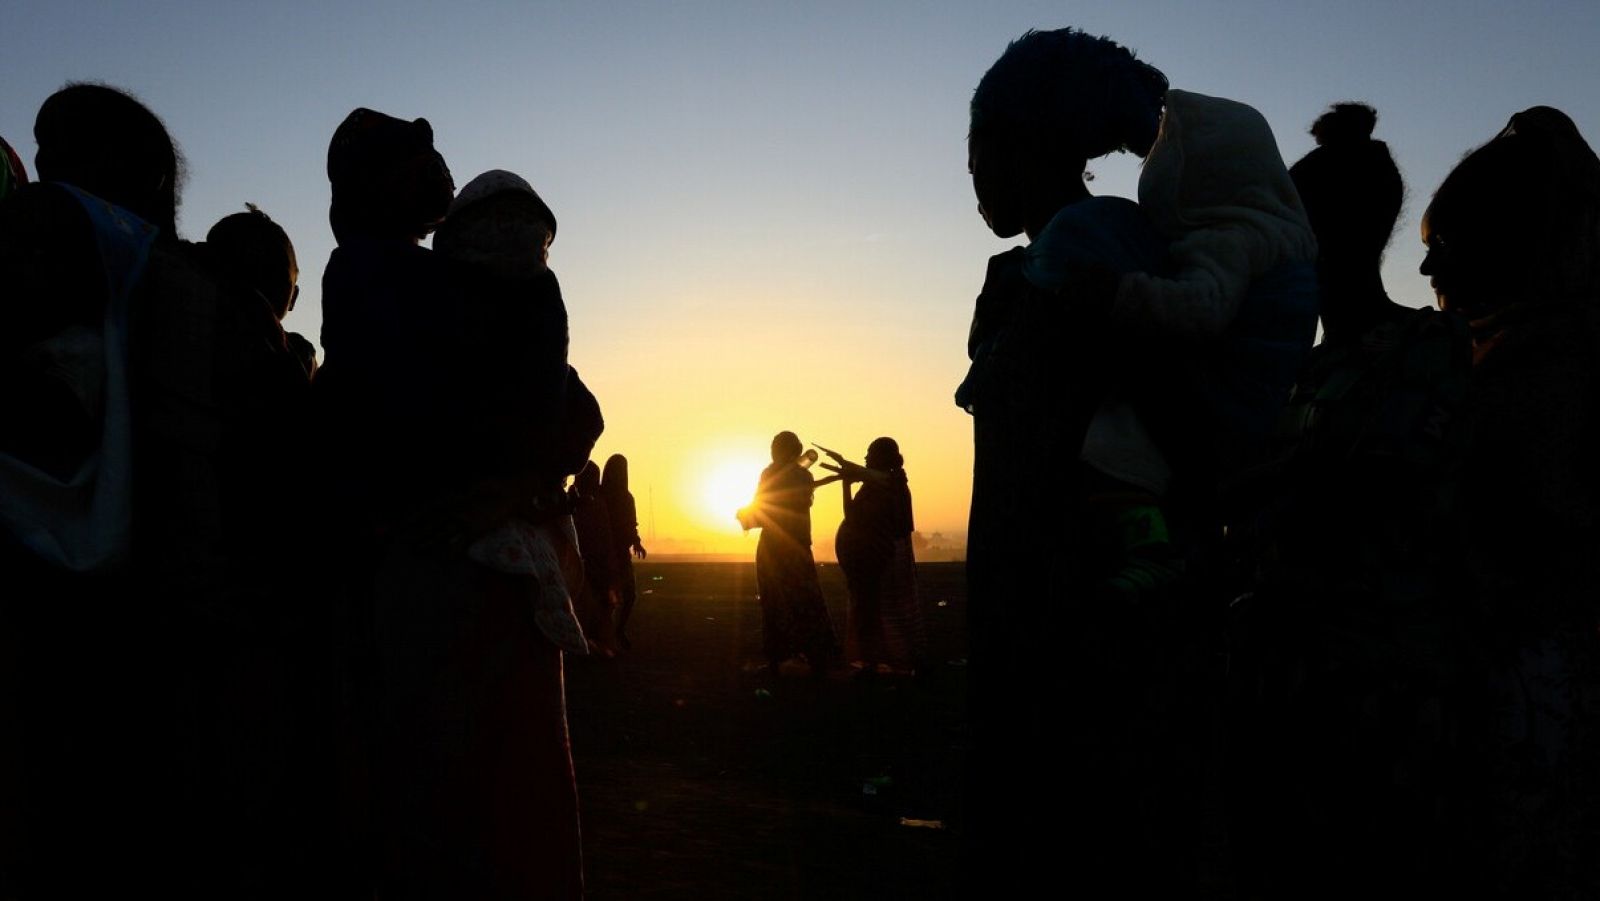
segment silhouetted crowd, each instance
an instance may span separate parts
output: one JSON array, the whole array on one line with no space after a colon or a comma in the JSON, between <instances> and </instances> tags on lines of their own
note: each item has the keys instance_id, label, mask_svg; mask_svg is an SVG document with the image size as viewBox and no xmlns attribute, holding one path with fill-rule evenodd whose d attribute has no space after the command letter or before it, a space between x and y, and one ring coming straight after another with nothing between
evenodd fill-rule
<instances>
[{"instance_id":1,"label":"silhouetted crowd","mask_svg":"<svg viewBox=\"0 0 1600 901\"><path fill-rule=\"evenodd\" d=\"M1264 119L1246 104L1171 88L1163 74L1112 41L1070 29L1022 35L983 76L972 99L968 162L983 218L997 236L1029 241L990 260L969 336L970 371L955 398L973 417L976 456L968 559L973 741L967 796L970 897L1022 897L1050 884L1099 896L1290 898L1407 897L1600 897L1600 630L1600 483L1594 465L1600 419L1600 162L1566 114L1544 106L1526 110L1460 162L1433 195L1421 223L1438 310L1412 310L1389 300L1379 270L1406 191L1369 106L1337 103L1312 126L1318 147L1288 168ZM1086 162L1119 150L1143 157L1137 202L1088 194ZM1028 776L1028 806L1077 825L1070 833L1018 814L1016 793L995 790L998 773Z\"/></svg>"},{"instance_id":2,"label":"silhouetted crowd","mask_svg":"<svg viewBox=\"0 0 1600 901\"><path fill-rule=\"evenodd\" d=\"M604 485L588 457L603 427L599 404L568 362L567 312L547 257L557 218L530 185L512 172L487 171L457 191L428 125L358 108L337 127L329 147L330 221L338 243L323 275L324 359L281 323L298 296L296 254L285 231L255 207L219 221L200 244L180 240L174 226L184 167L160 119L124 91L75 83L50 96L37 115L37 184L8 146L0 192L0 276L17 311L0 347L4 561L0 896L109 898L137 887L174 897L579 897L583 892L577 809L565 714L562 654L615 654L634 600L630 558L644 555L623 456L608 460Z\"/></svg>"},{"instance_id":3,"label":"silhouetted crowd","mask_svg":"<svg viewBox=\"0 0 1600 901\"><path fill-rule=\"evenodd\" d=\"M1182 90L1115 42L1069 29L1022 35L982 77L972 98L968 163L983 219L997 236L1028 241L989 260L955 401L973 417L975 453L968 568L971 751L960 829L968 844L966 897L995 898L1078 891L1126 897L1600 897L1600 478L1600 161L1563 112L1535 106L1464 158L1432 195L1421 225L1438 310L1393 303L1379 272L1406 190L1368 106L1337 103L1312 126L1317 149L1286 167L1264 117L1245 103ZM158 117L118 88L73 83L44 101L35 123L37 181L0 141L0 279L9 312L0 361L0 898L114 897L142 888L165 897L581 898L584 881L563 683L564 654L610 657L628 649L634 560L645 556L624 457L588 462L603 427L600 405L569 362L567 311L548 257L557 217L524 178L493 169L457 190L428 123L357 108L334 130L326 161L335 249L323 274L321 350L282 326L299 292L290 236L253 205L188 243L175 230L184 162ZM881 437L857 465L824 448L846 488L838 548L851 596L850 648L866 672L921 663L909 491L898 444ZM751 508L769 670L802 653L818 675L841 657L809 547L815 453L781 432ZM1087 162L1123 150L1144 158L1137 201L1088 193Z\"/></svg>"}]
</instances>

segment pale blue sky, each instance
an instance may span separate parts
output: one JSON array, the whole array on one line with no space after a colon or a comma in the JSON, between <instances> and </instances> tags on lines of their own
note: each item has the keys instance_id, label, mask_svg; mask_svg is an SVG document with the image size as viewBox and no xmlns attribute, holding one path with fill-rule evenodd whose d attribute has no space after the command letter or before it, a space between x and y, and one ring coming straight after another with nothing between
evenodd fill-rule
<instances>
[{"instance_id":1,"label":"pale blue sky","mask_svg":"<svg viewBox=\"0 0 1600 901\"><path fill-rule=\"evenodd\" d=\"M69 79L103 80L132 90L164 118L191 165L179 230L197 240L214 220L253 200L287 227L301 254L303 294L287 325L315 338L320 327L318 278L333 241L326 222L325 146L336 124L355 105L430 120L459 185L484 168L511 168L533 181L561 219L552 257L571 309L573 358L611 411L608 441L690 444L715 423L704 410L753 392L777 413L749 425L753 436L793 426L808 440L861 445L879 431L899 435L926 472L957 474L926 486L934 527L964 523L970 427L949 398L965 367L964 337L986 257L1007 247L983 229L965 171L966 102L981 73L1025 28L1075 26L1114 37L1166 72L1175 86L1253 103L1271 121L1289 163L1312 147L1305 128L1329 102L1353 98L1373 103L1411 192L1385 271L1392 295L1415 306L1432 302L1420 276L1416 218L1451 164L1522 108L1541 103L1563 107L1592 141L1600 132L1600 3L1381 2L725 3L430 3L46 2L8 0L0 5L0 131L33 166L32 118L41 100ZM1137 168L1128 157L1094 164L1096 191L1131 195Z\"/></svg>"}]
</instances>

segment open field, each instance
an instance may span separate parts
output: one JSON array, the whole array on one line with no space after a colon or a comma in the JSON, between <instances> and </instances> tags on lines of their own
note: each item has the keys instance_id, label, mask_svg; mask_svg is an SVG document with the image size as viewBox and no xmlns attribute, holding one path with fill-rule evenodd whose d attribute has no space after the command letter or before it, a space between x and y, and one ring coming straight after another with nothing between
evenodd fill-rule
<instances>
[{"instance_id":1,"label":"open field","mask_svg":"<svg viewBox=\"0 0 1600 901\"><path fill-rule=\"evenodd\" d=\"M752 564L646 563L635 566L641 598L629 629L635 648L615 660L568 659L569 718L581 795L589 895L592 899L936 899L952 897L960 864L959 776L966 745L965 602L962 564L919 565L920 589L936 666L917 677L885 677L870 685L857 684L842 670L819 688L797 663L774 685L759 672L761 631ZM837 566L824 565L821 579L837 629L843 628L846 592ZM902 824L902 818L941 823L943 828Z\"/></svg>"}]
</instances>

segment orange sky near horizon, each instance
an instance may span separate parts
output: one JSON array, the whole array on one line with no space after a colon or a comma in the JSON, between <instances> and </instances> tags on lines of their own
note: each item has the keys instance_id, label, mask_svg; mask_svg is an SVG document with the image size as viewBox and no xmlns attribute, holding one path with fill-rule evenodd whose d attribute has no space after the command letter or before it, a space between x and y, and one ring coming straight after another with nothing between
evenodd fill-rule
<instances>
[{"instance_id":1,"label":"orange sky near horizon","mask_svg":"<svg viewBox=\"0 0 1600 901\"><path fill-rule=\"evenodd\" d=\"M870 441L884 434L900 441L913 493L917 528L924 533L964 533L970 492L971 450L970 419L949 400L964 368L955 365L948 388L887 379L893 360L868 361L857 367L826 366L828 355L819 353L816 366L798 360L790 370L773 374L759 347L718 348L709 338L706 346L663 362L671 376L651 379L603 363L586 368L573 356L607 412L607 427L593 455L598 463L614 452L630 458L630 484L637 502L642 537L659 553L748 554L753 558L758 532L743 533L735 517L737 508L750 501L776 431L793 430L805 443L817 442L860 462ZM832 538L842 517L841 487L836 483L819 487L813 508L813 535L819 559L831 559ZM817 467L819 479L830 474Z\"/></svg>"}]
</instances>

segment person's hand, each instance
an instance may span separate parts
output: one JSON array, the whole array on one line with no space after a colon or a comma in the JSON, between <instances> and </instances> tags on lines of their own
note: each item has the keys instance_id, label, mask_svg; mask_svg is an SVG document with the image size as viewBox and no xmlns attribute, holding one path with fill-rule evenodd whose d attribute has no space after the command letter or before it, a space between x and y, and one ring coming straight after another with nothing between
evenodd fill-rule
<instances>
[{"instance_id":1,"label":"person's hand","mask_svg":"<svg viewBox=\"0 0 1600 901\"><path fill-rule=\"evenodd\" d=\"M633 555L638 559L642 560L647 557L647 552L641 543L636 542L632 546Z\"/></svg>"}]
</instances>

